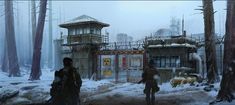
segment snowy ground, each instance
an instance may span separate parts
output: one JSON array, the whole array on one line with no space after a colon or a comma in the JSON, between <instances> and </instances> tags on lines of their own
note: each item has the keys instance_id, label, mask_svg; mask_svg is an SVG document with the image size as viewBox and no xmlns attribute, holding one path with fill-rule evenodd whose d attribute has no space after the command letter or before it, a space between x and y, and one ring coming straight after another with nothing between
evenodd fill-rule
<instances>
[{"instance_id":1,"label":"snowy ground","mask_svg":"<svg viewBox=\"0 0 235 105\"><path fill-rule=\"evenodd\" d=\"M81 100L84 105L145 105L145 94L143 94L144 84L128 83L119 83L115 84L114 82L106 80L96 81L89 80L87 79L83 79L83 84L81 90ZM0 95L7 92L12 91L19 91L19 95L13 98L8 100L0 105L23 105L29 103L37 103L42 102L50 98L49 92L50 88L50 84L52 83L53 77L54 72L47 69L43 69L41 80L35 81L28 81L28 77L29 77L28 73L24 73L22 77L15 77L9 78L6 73L0 72ZM208 105L208 103L215 99L217 93L216 89L210 92L205 92L202 86L198 87L187 85L180 86L173 89L169 83L164 84L160 85L160 91L156 95L156 105ZM235 103L228 103L220 103L217 105L235 105ZM219 84L214 85L218 91Z\"/></svg>"}]
</instances>

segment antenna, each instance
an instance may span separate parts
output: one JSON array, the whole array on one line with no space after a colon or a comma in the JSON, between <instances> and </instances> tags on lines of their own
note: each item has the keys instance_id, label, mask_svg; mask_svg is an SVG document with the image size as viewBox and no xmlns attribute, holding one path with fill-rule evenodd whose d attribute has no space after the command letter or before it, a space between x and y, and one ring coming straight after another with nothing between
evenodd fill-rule
<instances>
[{"instance_id":1,"label":"antenna","mask_svg":"<svg viewBox=\"0 0 235 105\"><path fill-rule=\"evenodd\" d=\"M184 32L184 14L182 17L182 36Z\"/></svg>"}]
</instances>

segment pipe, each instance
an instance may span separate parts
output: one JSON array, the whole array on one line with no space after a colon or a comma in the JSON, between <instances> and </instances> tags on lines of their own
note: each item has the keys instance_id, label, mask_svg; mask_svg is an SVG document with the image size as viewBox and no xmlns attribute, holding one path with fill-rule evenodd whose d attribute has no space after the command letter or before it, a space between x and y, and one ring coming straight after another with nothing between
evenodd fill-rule
<instances>
[{"instance_id":1,"label":"pipe","mask_svg":"<svg viewBox=\"0 0 235 105\"><path fill-rule=\"evenodd\" d=\"M191 56L192 60L196 60L197 62L197 70L199 73L201 77L203 75L202 72L203 74L202 69L202 60L200 56L196 53L191 53Z\"/></svg>"}]
</instances>

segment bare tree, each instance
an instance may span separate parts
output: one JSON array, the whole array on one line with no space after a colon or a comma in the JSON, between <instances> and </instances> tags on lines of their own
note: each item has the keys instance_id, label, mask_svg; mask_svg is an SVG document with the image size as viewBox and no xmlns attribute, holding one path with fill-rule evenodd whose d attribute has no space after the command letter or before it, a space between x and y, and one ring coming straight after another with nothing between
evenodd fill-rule
<instances>
[{"instance_id":1,"label":"bare tree","mask_svg":"<svg viewBox=\"0 0 235 105\"><path fill-rule=\"evenodd\" d=\"M31 12L31 16L32 30L32 39L33 43L32 41L33 45L35 43L36 29L36 22L37 24L36 19L36 5L35 0L31 0L31 10L32 8Z\"/></svg>"},{"instance_id":2,"label":"bare tree","mask_svg":"<svg viewBox=\"0 0 235 105\"><path fill-rule=\"evenodd\" d=\"M9 67L8 63L9 65L8 57L7 48L7 44L6 46L7 42L5 40L4 43L4 49L3 56L2 69L3 72L8 72Z\"/></svg>"},{"instance_id":3,"label":"bare tree","mask_svg":"<svg viewBox=\"0 0 235 105\"><path fill-rule=\"evenodd\" d=\"M5 33L4 35L5 31L4 32L5 28L3 25L0 29L1 34L0 32L1 35L2 33L1 39L2 43L5 43L1 46L3 49L2 48L3 54L2 56L4 57L0 60L2 60L1 64L2 64L1 68L3 72L8 72L8 63L9 65L8 61L7 48L7 44L6 46L7 42L3 39L5 39L5 35L4 37ZM2 4L4 4L4 3L2 0L0 3L0 12L4 13L2 12L4 12L4 8L3 8ZM0 22L2 22L2 24L5 24L4 19L1 19Z\"/></svg>"},{"instance_id":4,"label":"bare tree","mask_svg":"<svg viewBox=\"0 0 235 105\"><path fill-rule=\"evenodd\" d=\"M9 62L9 76L20 76L20 72L19 67L17 54L15 38L14 20L13 9L13 1L11 0L5 0L5 28L6 38L5 36L7 44L5 45L7 45L7 49Z\"/></svg>"},{"instance_id":5,"label":"bare tree","mask_svg":"<svg viewBox=\"0 0 235 105\"><path fill-rule=\"evenodd\" d=\"M224 42L224 49L223 72L222 80L220 86L221 87L217 97L217 99L221 101L225 100L230 101L235 98L233 94L234 92L235 94L235 45L234 47L235 43L235 1L233 0L227 0L227 9L226 26L226 32Z\"/></svg>"},{"instance_id":6,"label":"bare tree","mask_svg":"<svg viewBox=\"0 0 235 105\"><path fill-rule=\"evenodd\" d=\"M26 63L31 64L32 62L32 49L33 49L32 45L33 41L32 43L33 37L32 39L31 29L30 31L31 27L30 29L31 25L30 27L31 23L31 19L30 21L31 16L30 13L31 15L30 10L31 12L30 8L31 10L30 6L31 8L31 4L32 3L28 2L28 38L29 42L28 40L29 47L28 50L29 48L28 52L29 50L28 54L29 54L28 62Z\"/></svg>"},{"instance_id":7,"label":"bare tree","mask_svg":"<svg viewBox=\"0 0 235 105\"><path fill-rule=\"evenodd\" d=\"M41 49L42 45L43 33L45 21L47 2L47 0L40 0L40 8L38 21L36 33L34 47L33 56L33 60L32 64L31 73L29 79L32 80L39 80L41 75L40 65L41 57Z\"/></svg>"},{"instance_id":8,"label":"bare tree","mask_svg":"<svg viewBox=\"0 0 235 105\"><path fill-rule=\"evenodd\" d=\"M24 37L22 37L22 33L21 29L22 30L20 18L21 13L20 10L19 1L14 1L14 11L15 21L16 19L15 24L15 32L16 38L15 36L16 40L16 47L19 48L17 47L22 46L26 45L24 43ZM23 48L17 49L18 58L20 67L21 66L24 66L26 62L26 59L28 54L25 52L27 49L26 47L21 47Z\"/></svg>"},{"instance_id":9,"label":"bare tree","mask_svg":"<svg viewBox=\"0 0 235 105\"><path fill-rule=\"evenodd\" d=\"M51 69L52 67L52 58L53 60L52 55L52 42L53 44L52 40L52 36L53 32L52 27L52 0L49 0L49 23L48 21L49 27L49 40L48 55L48 65Z\"/></svg>"},{"instance_id":10,"label":"bare tree","mask_svg":"<svg viewBox=\"0 0 235 105\"><path fill-rule=\"evenodd\" d=\"M214 19L213 2L213 0L202 0L203 2L203 7L204 23L204 27L205 43L206 62L207 69L207 73L208 83L214 83L218 78L218 73L216 59L216 53L215 40L215 36Z\"/></svg>"}]
</instances>

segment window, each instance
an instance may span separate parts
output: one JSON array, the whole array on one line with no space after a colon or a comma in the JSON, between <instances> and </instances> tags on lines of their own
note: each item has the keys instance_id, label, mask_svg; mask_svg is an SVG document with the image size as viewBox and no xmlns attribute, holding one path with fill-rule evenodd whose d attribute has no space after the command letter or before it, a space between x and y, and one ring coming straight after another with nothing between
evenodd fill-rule
<instances>
[{"instance_id":1,"label":"window","mask_svg":"<svg viewBox=\"0 0 235 105\"><path fill-rule=\"evenodd\" d=\"M161 61L160 57L157 57L156 60L156 66L159 67L161 66Z\"/></svg>"},{"instance_id":2,"label":"window","mask_svg":"<svg viewBox=\"0 0 235 105\"><path fill-rule=\"evenodd\" d=\"M100 29L96 29L96 34L100 35L101 33L100 34Z\"/></svg>"},{"instance_id":3,"label":"window","mask_svg":"<svg viewBox=\"0 0 235 105\"><path fill-rule=\"evenodd\" d=\"M71 35L75 35L75 31L77 31L73 28L72 28L68 30L68 34Z\"/></svg>"},{"instance_id":4,"label":"window","mask_svg":"<svg viewBox=\"0 0 235 105\"><path fill-rule=\"evenodd\" d=\"M170 57L166 57L166 67L170 67Z\"/></svg>"},{"instance_id":5,"label":"window","mask_svg":"<svg viewBox=\"0 0 235 105\"><path fill-rule=\"evenodd\" d=\"M82 28L81 30L83 35L85 32L85 28Z\"/></svg>"},{"instance_id":6,"label":"window","mask_svg":"<svg viewBox=\"0 0 235 105\"><path fill-rule=\"evenodd\" d=\"M165 57L161 57L161 66L159 67L165 67L166 65L166 61L165 63L166 59Z\"/></svg>"},{"instance_id":7,"label":"window","mask_svg":"<svg viewBox=\"0 0 235 105\"><path fill-rule=\"evenodd\" d=\"M171 67L176 67L176 60L174 56L170 58L170 63Z\"/></svg>"},{"instance_id":8,"label":"window","mask_svg":"<svg viewBox=\"0 0 235 105\"><path fill-rule=\"evenodd\" d=\"M180 67L180 61L179 56L158 56L154 58L154 60L156 65L155 66L157 67L164 68L167 67L165 68L170 67Z\"/></svg>"},{"instance_id":9,"label":"window","mask_svg":"<svg viewBox=\"0 0 235 105\"><path fill-rule=\"evenodd\" d=\"M179 67L180 65L180 61L179 56L172 56L171 59L171 67Z\"/></svg>"},{"instance_id":10,"label":"window","mask_svg":"<svg viewBox=\"0 0 235 105\"><path fill-rule=\"evenodd\" d=\"M85 27L83 30L83 34L86 34L87 33L87 29Z\"/></svg>"},{"instance_id":11,"label":"window","mask_svg":"<svg viewBox=\"0 0 235 105\"><path fill-rule=\"evenodd\" d=\"M76 34L82 34L82 31L79 27L76 31Z\"/></svg>"},{"instance_id":12,"label":"window","mask_svg":"<svg viewBox=\"0 0 235 105\"><path fill-rule=\"evenodd\" d=\"M84 28L83 30L83 34L87 34L91 32L90 31L89 28Z\"/></svg>"},{"instance_id":13,"label":"window","mask_svg":"<svg viewBox=\"0 0 235 105\"><path fill-rule=\"evenodd\" d=\"M179 57L177 55L176 60L176 67L180 67L180 62L181 64Z\"/></svg>"},{"instance_id":14,"label":"window","mask_svg":"<svg viewBox=\"0 0 235 105\"><path fill-rule=\"evenodd\" d=\"M90 32L90 28L86 28L86 33L89 34Z\"/></svg>"},{"instance_id":15,"label":"window","mask_svg":"<svg viewBox=\"0 0 235 105\"><path fill-rule=\"evenodd\" d=\"M93 32L95 32L93 27L92 29L91 27L90 32L90 34L96 34Z\"/></svg>"}]
</instances>

